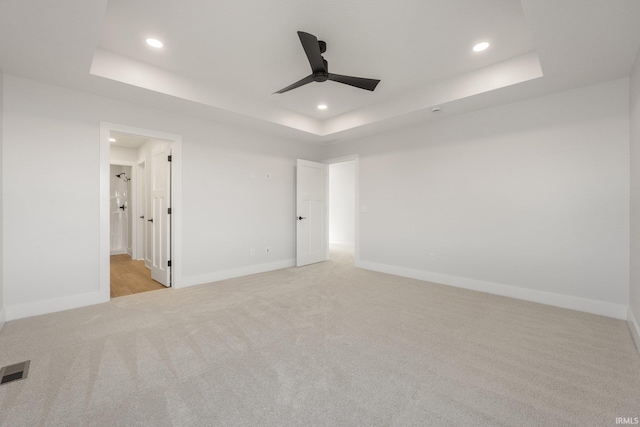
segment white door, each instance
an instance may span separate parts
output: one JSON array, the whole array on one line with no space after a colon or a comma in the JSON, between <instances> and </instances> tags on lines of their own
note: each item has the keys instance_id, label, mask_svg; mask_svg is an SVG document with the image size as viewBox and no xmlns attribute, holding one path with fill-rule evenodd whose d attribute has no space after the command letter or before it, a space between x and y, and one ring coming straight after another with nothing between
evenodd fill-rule
<instances>
[{"instance_id":1,"label":"white door","mask_svg":"<svg viewBox=\"0 0 640 427\"><path fill-rule=\"evenodd\" d=\"M152 279L168 287L170 286L170 269L168 264L170 255L170 216L167 211L170 206L170 175L171 171L169 158L170 154L170 147L158 147L152 151L151 184L151 200L150 213L148 210L149 221L151 225L151 273Z\"/></svg>"},{"instance_id":2,"label":"white door","mask_svg":"<svg viewBox=\"0 0 640 427\"><path fill-rule=\"evenodd\" d=\"M296 173L296 197L297 213L296 217L297 227L297 266L301 266L328 260L329 256L328 235L328 166L324 164L298 159Z\"/></svg>"},{"instance_id":3,"label":"white door","mask_svg":"<svg viewBox=\"0 0 640 427\"><path fill-rule=\"evenodd\" d=\"M135 254L134 258L138 260L144 259L145 250L146 220L146 202L147 198L146 193L146 177L145 162L141 162L137 164L136 185L136 218L133 219L136 221L136 241L134 254ZM147 266L151 265L150 260Z\"/></svg>"},{"instance_id":4,"label":"white door","mask_svg":"<svg viewBox=\"0 0 640 427\"><path fill-rule=\"evenodd\" d=\"M151 207L152 205L152 199L150 185L152 181L152 175L153 171L152 164L152 160L147 157L148 160L145 164L145 177L144 198L144 221L145 225L144 244L144 262L146 267L150 269L152 268L153 260L153 216Z\"/></svg>"}]
</instances>

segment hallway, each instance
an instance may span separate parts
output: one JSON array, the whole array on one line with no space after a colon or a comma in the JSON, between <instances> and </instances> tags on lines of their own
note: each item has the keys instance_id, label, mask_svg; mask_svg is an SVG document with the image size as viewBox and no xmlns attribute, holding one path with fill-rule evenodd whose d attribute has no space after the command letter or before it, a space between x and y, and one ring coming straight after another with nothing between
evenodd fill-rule
<instances>
[{"instance_id":1,"label":"hallway","mask_svg":"<svg viewBox=\"0 0 640 427\"><path fill-rule=\"evenodd\" d=\"M113 298L155 290L166 289L163 285L151 279L151 273L149 269L145 267L143 260L132 260L130 256L126 254L120 255L112 255L110 258L110 270L111 276L110 297Z\"/></svg>"}]
</instances>

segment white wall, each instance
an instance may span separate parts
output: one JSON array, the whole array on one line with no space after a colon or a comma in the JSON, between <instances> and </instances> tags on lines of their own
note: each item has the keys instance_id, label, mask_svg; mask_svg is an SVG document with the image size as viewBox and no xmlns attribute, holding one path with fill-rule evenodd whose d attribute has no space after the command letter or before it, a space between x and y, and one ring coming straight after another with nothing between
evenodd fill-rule
<instances>
[{"instance_id":1,"label":"white wall","mask_svg":"<svg viewBox=\"0 0 640 427\"><path fill-rule=\"evenodd\" d=\"M452 117L347 143L331 145L325 154L327 159L358 153L360 205L368 209L360 214L360 266L377 270L622 318L626 317L629 294L629 158L628 78L586 88Z\"/></svg>"},{"instance_id":2,"label":"white wall","mask_svg":"<svg viewBox=\"0 0 640 427\"><path fill-rule=\"evenodd\" d=\"M330 200L329 204L330 232L330 242L334 244L340 244L354 246L355 242L355 215L354 211L355 203L355 161L338 163L329 165L329 190Z\"/></svg>"},{"instance_id":3,"label":"white wall","mask_svg":"<svg viewBox=\"0 0 640 427\"><path fill-rule=\"evenodd\" d=\"M186 285L291 265L295 255L295 158L314 160L360 154L360 202L369 210L360 214L360 259L364 267L619 317L629 303L629 83L626 79L509 105L452 117L321 149L310 145L4 75L4 188L4 229L4 303L8 319L82 305L99 290L99 125L105 121L183 135L183 277ZM638 284L631 287L631 312L638 313ZM637 108L632 113L633 141L637 141ZM67 268L69 257L74 258L74 269ZM266 246L274 248L271 255L263 253ZM637 106L637 88L631 98ZM268 171L274 179L263 179Z\"/></svg>"},{"instance_id":4,"label":"white wall","mask_svg":"<svg viewBox=\"0 0 640 427\"><path fill-rule=\"evenodd\" d=\"M640 52L637 57L631 74L630 85L630 135L631 157L631 246L630 294L628 322L637 346L640 352L640 235Z\"/></svg>"},{"instance_id":5,"label":"white wall","mask_svg":"<svg viewBox=\"0 0 640 427\"><path fill-rule=\"evenodd\" d=\"M6 75L4 90L5 206L15 207L4 212L5 275L4 287L5 305L9 319L87 304L99 291L99 228L100 121L105 121L182 135L183 279L186 285L294 264L295 234L294 171L296 158L320 159L318 147L242 129L191 118ZM269 256L263 252L267 245L274 249ZM272 180L264 179L266 171L274 175ZM255 256L250 256L251 247L257 248ZM73 259L73 268L69 268L69 259Z\"/></svg>"},{"instance_id":6,"label":"white wall","mask_svg":"<svg viewBox=\"0 0 640 427\"><path fill-rule=\"evenodd\" d=\"M0 68L0 332L5 322L5 311L3 293L3 279L4 275L3 266L3 243L4 239L3 228L3 219L4 209L3 200L4 196L3 181L3 133L4 135L3 128L3 88L4 74Z\"/></svg>"},{"instance_id":7,"label":"white wall","mask_svg":"<svg viewBox=\"0 0 640 427\"><path fill-rule=\"evenodd\" d=\"M137 162L139 158L138 149L111 145L110 150L110 163L115 164L121 164L120 162L124 162L123 164L128 164L131 162Z\"/></svg>"}]
</instances>

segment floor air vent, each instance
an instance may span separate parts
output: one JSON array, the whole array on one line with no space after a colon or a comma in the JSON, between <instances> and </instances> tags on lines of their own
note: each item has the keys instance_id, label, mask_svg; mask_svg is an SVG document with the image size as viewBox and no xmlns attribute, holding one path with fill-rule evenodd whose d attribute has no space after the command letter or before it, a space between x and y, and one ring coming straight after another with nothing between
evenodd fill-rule
<instances>
[{"instance_id":1,"label":"floor air vent","mask_svg":"<svg viewBox=\"0 0 640 427\"><path fill-rule=\"evenodd\" d=\"M30 365L30 361L26 361L19 363L15 364L6 366L0 368L0 385L19 380L26 379Z\"/></svg>"}]
</instances>

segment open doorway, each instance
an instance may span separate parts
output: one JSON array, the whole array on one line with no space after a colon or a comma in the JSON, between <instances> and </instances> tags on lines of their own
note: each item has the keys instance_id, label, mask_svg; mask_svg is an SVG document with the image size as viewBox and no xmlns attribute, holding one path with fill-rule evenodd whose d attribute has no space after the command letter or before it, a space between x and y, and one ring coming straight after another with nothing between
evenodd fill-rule
<instances>
[{"instance_id":1,"label":"open doorway","mask_svg":"<svg viewBox=\"0 0 640 427\"><path fill-rule=\"evenodd\" d=\"M101 126L101 280L101 293L106 297L111 298L175 286L176 282L175 266L172 259L179 249L176 240L179 223L172 212L180 200L178 188L180 176L174 165L174 156L181 151L181 138L178 136L106 123Z\"/></svg>"},{"instance_id":2,"label":"open doorway","mask_svg":"<svg viewBox=\"0 0 640 427\"><path fill-rule=\"evenodd\" d=\"M345 157L328 161L329 165L329 238L330 250L332 259L339 258L346 262L354 263L357 258L357 233L358 217L356 213L357 199L357 156Z\"/></svg>"},{"instance_id":3,"label":"open doorway","mask_svg":"<svg viewBox=\"0 0 640 427\"><path fill-rule=\"evenodd\" d=\"M170 153L170 141L161 140L119 132L110 131L110 298L118 297L171 287L170 277L166 263L170 256L170 250L165 243L170 235L169 219L170 195L169 188L171 169L168 160ZM161 191L161 206L154 208L158 200L157 191ZM145 168L146 164L150 164L152 168Z\"/></svg>"}]
</instances>

